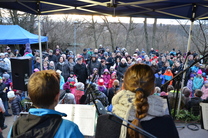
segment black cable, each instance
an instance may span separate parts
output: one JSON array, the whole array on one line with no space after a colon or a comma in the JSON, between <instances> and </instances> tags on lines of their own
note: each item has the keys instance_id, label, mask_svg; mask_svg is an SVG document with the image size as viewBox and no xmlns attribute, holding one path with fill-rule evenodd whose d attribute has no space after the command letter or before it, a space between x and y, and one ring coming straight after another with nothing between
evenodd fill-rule
<instances>
[{"instance_id":1,"label":"black cable","mask_svg":"<svg viewBox=\"0 0 208 138\"><path fill-rule=\"evenodd\" d=\"M197 124L191 123L187 125L187 128L193 131L198 131L199 130L199 126Z\"/></svg>"}]
</instances>

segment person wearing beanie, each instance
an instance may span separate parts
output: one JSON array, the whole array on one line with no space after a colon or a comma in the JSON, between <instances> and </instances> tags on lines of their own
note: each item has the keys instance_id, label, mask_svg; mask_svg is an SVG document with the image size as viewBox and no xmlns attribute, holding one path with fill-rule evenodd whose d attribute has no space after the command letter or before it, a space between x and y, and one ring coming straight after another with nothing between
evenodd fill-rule
<instances>
[{"instance_id":1,"label":"person wearing beanie","mask_svg":"<svg viewBox=\"0 0 208 138\"><path fill-rule=\"evenodd\" d=\"M204 100L208 98L208 82L207 79L204 83L204 84L201 89L201 90L203 93L202 97L200 97Z\"/></svg>"},{"instance_id":2,"label":"person wearing beanie","mask_svg":"<svg viewBox=\"0 0 208 138\"><path fill-rule=\"evenodd\" d=\"M192 97L194 97L194 93L196 89L201 89L203 85L204 81L203 76L202 78L202 73L201 69L199 69L196 76L194 77L193 81L193 85L192 89L193 89L192 93Z\"/></svg>"},{"instance_id":3,"label":"person wearing beanie","mask_svg":"<svg viewBox=\"0 0 208 138\"><path fill-rule=\"evenodd\" d=\"M110 73L108 69L105 69L102 76L103 76L102 79L103 77L105 87L108 88L108 86L110 79L111 78Z\"/></svg>"},{"instance_id":4,"label":"person wearing beanie","mask_svg":"<svg viewBox=\"0 0 208 138\"><path fill-rule=\"evenodd\" d=\"M7 96L11 105L12 113L14 116L14 120L15 122L18 117L21 111L21 99L19 95L15 95L14 91L9 91L7 94Z\"/></svg>"},{"instance_id":5,"label":"person wearing beanie","mask_svg":"<svg viewBox=\"0 0 208 138\"><path fill-rule=\"evenodd\" d=\"M104 84L104 79L100 78L99 80L98 78L97 86L99 91L103 92L107 97L107 90Z\"/></svg>"},{"instance_id":6,"label":"person wearing beanie","mask_svg":"<svg viewBox=\"0 0 208 138\"><path fill-rule=\"evenodd\" d=\"M194 74L192 74L191 73L190 78L187 83L187 87L191 92L192 94L193 88L193 84Z\"/></svg>"},{"instance_id":7,"label":"person wearing beanie","mask_svg":"<svg viewBox=\"0 0 208 138\"><path fill-rule=\"evenodd\" d=\"M76 104L80 104L80 100L81 98L84 94L84 84L82 82L78 82L74 84L76 88L74 95L75 97Z\"/></svg>"},{"instance_id":8,"label":"person wearing beanie","mask_svg":"<svg viewBox=\"0 0 208 138\"><path fill-rule=\"evenodd\" d=\"M74 94L71 93L70 86L70 82L66 82L63 86L63 88L65 91L66 92L64 100L64 104L76 104L75 98Z\"/></svg>"},{"instance_id":9,"label":"person wearing beanie","mask_svg":"<svg viewBox=\"0 0 208 138\"><path fill-rule=\"evenodd\" d=\"M122 81L124 74L126 71L128 67L127 62L125 58L122 58L120 63L119 64L117 68L117 76L119 81L122 82Z\"/></svg>"}]
</instances>

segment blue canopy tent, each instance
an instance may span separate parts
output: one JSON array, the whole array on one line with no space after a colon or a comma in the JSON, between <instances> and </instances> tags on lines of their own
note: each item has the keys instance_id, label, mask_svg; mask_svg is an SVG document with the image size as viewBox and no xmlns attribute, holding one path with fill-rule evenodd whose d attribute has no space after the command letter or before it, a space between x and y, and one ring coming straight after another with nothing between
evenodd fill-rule
<instances>
[{"instance_id":1,"label":"blue canopy tent","mask_svg":"<svg viewBox=\"0 0 208 138\"><path fill-rule=\"evenodd\" d=\"M38 40L39 35L33 34L24 29L17 25L0 25L0 28L1 32L5 32L4 33L0 33L0 44L24 44L28 43L32 44L40 42ZM48 38L44 36L41 36L41 42L47 42L48 40Z\"/></svg>"},{"instance_id":2,"label":"blue canopy tent","mask_svg":"<svg viewBox=\"0 0 208 138\"><path fill-rule=\"evenodd\" d=\"M0 0L0 7L10 9L18 10L38 15L61 14L69 14L92 15L99 15L114 16L137 17L157 18L180 19L187 19L191 21L191 22L187 47L187 51L190 51L190 46L192 34L193 22L196 20L201 20L208 19L208 4L207 0ZM39 47L41 52L40 36L39 38ZM39 21L39 37L40 35L40 19ZM182 79L184 80L185 75ZM187 64L186 62L185 68ZM178 107L179 109L180 103Z\"/></svg>"}]
</instances>

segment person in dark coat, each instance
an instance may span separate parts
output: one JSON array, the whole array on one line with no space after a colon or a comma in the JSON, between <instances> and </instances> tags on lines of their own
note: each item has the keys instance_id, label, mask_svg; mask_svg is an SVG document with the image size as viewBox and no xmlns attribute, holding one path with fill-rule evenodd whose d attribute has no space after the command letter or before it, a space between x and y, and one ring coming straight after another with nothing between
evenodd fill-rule
<instances>
[{"instance_id":1,"label":"person in dark coat","mask_svg":"<svg viewBox=\"0 0 208 138\"><path fill-rule=\"evenodd\" d=\"M8 113L8 105L7 96L6 89L7 91L7 86L4 82L3 84L3 80L1 76L0 79L0 98L1 98L4 105L5 111L4 115L6 116L10 116L12 115Z\"/></svg>"},{"instance_id":2,"label":"person in dark coat","mask_svg":"<svg viewBox=\"0 0 208 138\"><path fill-rule=\"evenodd\" d=\"M188 103L188 108L187 106L188 110L188 111L192 112L193 115L198 116L200 112L200 107L199 103L203 101L202 100L201 97L203 93L202 92L200 89L196 89L198 90L195 90L195 95L194 93L195 97L191 98L191 99Z\"/></svg>"},{"instance_id":3,"label":"person in dark coat","mask_svg":"<svg viewBox=\"0 0 208 138\"><path fill-rule=\"evenodd\" d=\"M118 80L114 80L113 83L113 87L109 89L108 96L107 94L108 98L109 104L110 105L113 97L118 91L120 87L119 85L119 81Z\"/></svg>"},{"instance_id":4,"label":"person in dark coat","mask_svg":"<svg viewBox=\"0 0 208 138\"><path fill-rule=\"evenodd\" d=\"M121 81L122 81L122 79L126 70L127 70L128 66L125 58L123 58L122 57L121 62L118 66L117 68L117 72L118 80Z\"/></svg>"},{"instance_id":5,"label":"person in dark coat","mask_svg":"<svg viewBox=\"0 0 208 138\"><path fill-rule=\"evenodd\" d=\"M48 58L49 62L52 61L55 63L57 62L56 57L53 53L53 50L49 50L49 54Z\"/></svg>"},{"instance_id":6,"label":"person in dark coat","mask_svg":"<svg viewBox=\"0 0 208 138\"><path fill-rule=\"evenodd\" d=\"M86 81L88 77L87 71L86 64L84 64L82 60L84 60L82 58L78 58L77 61L76 65L73 67L73 71L74 73L77 77L78 82L82 82L82 83L86 84Z\"/></svg>"},{"instance_id":7,"label":"person in dark coat","mask_svg":"<svg viewBox=\"0 0 208 138\"><path fill-rule=\"evenodd\" d=\"M87 49L85 48L84 47L83 52L81 55L84 59L86 64L87 62L88 64L89 59L90 61L90 56L87 52Z\"/></svg>"},{"instance_id":8,"label":"person in dark coat","mask_svg":"<svg viewBox=\"0 0 208 138\"><path fill-rule=\"evenodd\" d=\"M98 69L98 74L100 77L101 73L101 65L100 61L97 60L96 55L93 54L91 57L91 61L90 59L89 63L87 67L88 75L89 77L92 73L93 75L93 69L96 68Z\"/></svg>"},{"instance_id":9,"label":"person in dark coat","mask_svg":"<svg viewBox=\"0 0 208 138\"><path fill-rule=\"evenodd\" d=\"M9 100L9 101L11 104L12 114L13 112L14 117L14 121L16 121L17 117L17 115L18 117L22 109L21 106L21 99L19 95L15 95L14 92L15 91L9 91L7 94L7 96Z\"/></svg>"},{"instance_id":10,"label":"person in dark coat","mask_svg":"<svg viewBox=\"0 0 208 138\"><path fill-rule=\"evenodd\" d=\"M59 61L56 66L56 70L58 70L62 71L62 75L64 78L64 79L66 83L68 76L69 78L70 73L70 69L69 64L68 64L64 62L64 58L61 56L59 59Z\"/></svg>"},{"instance_id":11,"label":"person in dark coat","mask_svg":"<svg viewBox=\"0 0 208 138\"><path fill-rule=\"evenodd\" d=\"M110 69L110 67L114 65L114 60L111 56L110 57L108 52L104 52L104 57L106 61L106 65L108 70Z\"/></svg>"}]
</instances>

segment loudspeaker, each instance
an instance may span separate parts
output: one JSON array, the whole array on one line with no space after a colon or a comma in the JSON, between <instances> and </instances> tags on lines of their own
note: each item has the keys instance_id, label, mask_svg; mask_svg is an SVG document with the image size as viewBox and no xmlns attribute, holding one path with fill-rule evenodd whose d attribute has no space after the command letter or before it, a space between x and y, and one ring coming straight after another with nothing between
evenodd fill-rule
<instances>
[{"instance_id":1,"label":"loudspeaker","mask_svg":"<svg viewBox=\"0 0 208 138\"><path fill-rule=\"evenodd\" d=\"M30 57L17 57L13 58L10 58L11 64L12 75L13 89L21 90L23 91L27 91L27 86L28 80L30 76L32 73L32 58Z\"/></svg>"}]
</instances>

